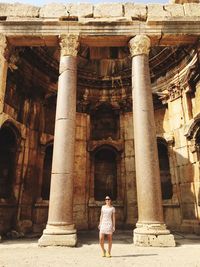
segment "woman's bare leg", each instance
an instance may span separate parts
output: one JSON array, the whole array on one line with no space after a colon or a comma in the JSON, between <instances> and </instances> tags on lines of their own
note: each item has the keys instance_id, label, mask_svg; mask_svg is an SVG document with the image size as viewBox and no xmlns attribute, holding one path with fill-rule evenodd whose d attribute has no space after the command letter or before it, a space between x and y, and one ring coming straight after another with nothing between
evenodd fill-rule
<instances>
[{"instance_id":1,"label":"woman's bare leg","mask_svg":"<svg viewBox=\"0 0 200 267\"><path fill-rule=\"evenodd\" d=\"M109 234L108 237L108 253L111 254L112 242L112 234Z\"/></svg>"},{"instance_id":2,"label":"woman's bare leg","mask_svg":"<svg viewBox=\"0 0 200 267\"><path fill-rule=\"evenodd\" d=\"M99 242L102 249L103 253L105 253L104 242L104 234L99 233Z\"/></svg>"}]
</instances>

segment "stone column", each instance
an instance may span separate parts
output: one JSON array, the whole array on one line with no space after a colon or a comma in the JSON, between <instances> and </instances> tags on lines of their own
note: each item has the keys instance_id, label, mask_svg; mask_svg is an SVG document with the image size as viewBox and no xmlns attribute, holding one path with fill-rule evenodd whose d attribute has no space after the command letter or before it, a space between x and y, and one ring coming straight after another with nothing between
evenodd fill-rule
<instances>
[{"instance_id":1,"label":"stone column","mask_svg":"<svg viewBox=\"0 0 200 267\"><path fill-rule=\"evenodd\" d=\"M4 101L6 86L7 73L7 69L8 65L6 60L5 58L5 54L7 46L6 38L5 35L1 34L0 35L0 113L1 115L3 111ZM0 243L1 241L1 234L0 236Z\"/></svg>"},{"instance_id":2,"label":"stone column","mask_svg":"<svg viewBox=\"0 0 200 267\"><path fill-rule=\"evenodd\" d=\"M134 231L134 244L138 246L175 246L174 238L166 228L163 218L160 177L158 156L156 138L153 104L149 69L149 60L148 56L150 47L150 40L147 36L139 35L130 40L129 45L132 58L132 81L133 113L134 133L135 153L136 175L137 190L138 212L139 216L138 220L137 227Z\"/></svg>"},{"instance_id":3,"label":"stone column","mask_svg":"<svg viewBox=\"0 0 200 267\"><path fill-rule=\"evenodd\" d=\"M0 35L0 115L3 111L4 101L6 86L7 73L8 65L7 60L5 58L6 51L7 45L6 39L5 35L1 34Z\"/></svg>"},{"instance_id":4,"label":"stone column","mask_svg":"<svg viewBox=\"0 0 200 267\"><path fill-rule=\"evenodd\" d=\"M78 36L70 35L61 36L61 43L60 74L58 84L57 106L56 111L56 116L54 140L53 159L52 167L51 184L48 222L46 228L44 231L42 236L39 241L39 246L49 246L53 245L64 246L76 246L77 238L75 226L73 222L73 190L74 160L74 156L76 113L77 68L77 58Z\"/></svg>"}]
</instances>

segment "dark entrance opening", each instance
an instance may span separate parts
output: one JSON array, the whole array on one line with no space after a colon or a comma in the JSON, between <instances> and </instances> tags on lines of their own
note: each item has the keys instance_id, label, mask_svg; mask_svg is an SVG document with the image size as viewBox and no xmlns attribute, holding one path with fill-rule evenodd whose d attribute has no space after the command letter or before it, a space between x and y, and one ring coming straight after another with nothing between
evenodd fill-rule
<instances>
[{"instance_id":1,"label":"dark entrance opening","mask_svg":"<svg viewBox=\"0 0 200 267\"><path fill-rule=\"evenodd\" d=\"M102 148L95 153L95 157L94 164L95 162L94 171L94 192L95 200L101 201L104 200L105 196L108 195L113 199L111 200L116 200L117 196L117 156L115 152L111 149L107 148Z\"/></svg>"},{"instance_id":2,"label":"dark entrance opening","mask_svg":"<svg viewBox=\"0 0 200 267\"><path fill-rule=\"evenodd\" d=\"M162 195L162 199L171 199L173 194L171 179L170 169L169 164L168 152L167 147L164 143L158 142L158 151L159 161L160 171L161 183Z\"/></svg>"},{"instance_id":3,"label":"dark entrance opening","mask_svg":"<svg viewBox=\"0 0 200 267\"><path fill-rule=\"evenodd\" d=\"M0 130L0 198L8 199L12 197L12 191L15 173L15 166L16 156L17 142L16 137L13 131L13 130L6 126Z\"/></svg>"},{"instance_id":4,"label":"dark entrance opening","mask_svg":"<svg viewBox=\"0 0 200 267\"><path fill-rule=\"evenodd\" d=\"M53 145L49 145L46 149L45 154L43 170L43 176L42 185L41 196L43 200L49 200L50 191L51 175L52 161L53 149Z\"/></svg>"}]
</instances>

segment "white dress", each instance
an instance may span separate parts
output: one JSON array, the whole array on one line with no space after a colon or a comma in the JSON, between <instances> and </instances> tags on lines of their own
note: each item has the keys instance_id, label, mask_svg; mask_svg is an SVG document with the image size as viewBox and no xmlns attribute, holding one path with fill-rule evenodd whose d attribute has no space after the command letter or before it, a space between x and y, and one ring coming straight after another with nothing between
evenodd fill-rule
<instances>
[{"instance_id":1,"label":"white dress","mask_svg":"<svg viewBox=\"0 0 200 267\"><path fill-rule=\"evenodd\" d=\"M114 212L115 214L115 208L111 206L112 207L107 207L105 204L103 207L102 205L101 212L102 216L100 228L100 233L103 234L111 234L113 233L113 229L112 216Z\"/></svg>"}]
</instances>

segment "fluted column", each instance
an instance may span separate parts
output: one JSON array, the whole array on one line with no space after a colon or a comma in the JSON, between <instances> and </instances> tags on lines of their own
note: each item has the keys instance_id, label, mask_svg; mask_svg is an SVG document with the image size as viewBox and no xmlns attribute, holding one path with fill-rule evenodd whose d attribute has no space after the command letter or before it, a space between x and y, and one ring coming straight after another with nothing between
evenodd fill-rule
<instances>
[{"instance_id":1,"label":"fluted column","mask_svg":"<svg viewBox=\"0 0 200 267\"><path fill-rule=\"evenodd\" d=\"M138 220L137 227L134 231L134 244L140 246L175 246L174 238L166 228L163 217L160 176L158 156L155 127L153 103L149 67L149 59L150 39L146 36L142 35L138 35L129 41L129 46L132 58L132 82L133 112L134 134L135 152L136 174L137 193L138 203L138 212L139 216Z\"/></svg>"},{"instance_id":2,"label":"fluted column","mask_svg":"<svg viewBox=\"0 0 200 267\"><path fill-rule=\"evenodd\" d=\"M73 221L73 192L74 158L76 107L77 73L77 58L78 36L72 35L61 36L60 47L61 45L60 69L60 74L58 84L58 89L56 115L54 141L53 155L51 183L48 223L39 242L40 246L56 245L65 246L75 246L77 241L76 230Z\"/></svg>"},{"instance_id":3,"label":"fluted column","mask_svg":"<svg viewBox=\"0 0 200 267\"><path fill-rule=\"evenodd\" d=\"M6 86L7 73L8 65L7 61L5 57L7 45L6 39L5 35L1 34L0 35L0 115L3 111L4 101Z\"/></svg>"}]
</instances>

